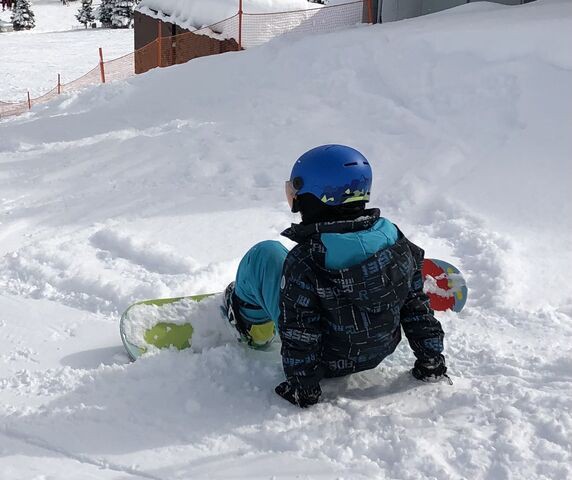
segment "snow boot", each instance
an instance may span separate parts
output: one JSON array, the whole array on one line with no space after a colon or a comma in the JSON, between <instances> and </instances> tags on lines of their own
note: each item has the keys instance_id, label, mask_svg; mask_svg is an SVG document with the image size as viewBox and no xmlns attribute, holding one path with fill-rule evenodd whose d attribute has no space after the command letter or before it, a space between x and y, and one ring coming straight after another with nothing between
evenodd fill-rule
<instances>
[{"instance_id":1,"label":"snow boot","mask_svg":"<svg viewBox=\"0 0 572 480\"><path fill-rule=\"evenodd\" d=\"M255 323L244 318L240 313L240 308L255 310L261 310L261 307L249 304L239 299L235 293L235 282L231 282L226 288L224 293L223 302L221 306L221 312L224 318L226 318L236 338L241 342L247 343L251 347L257 349L263 349L269 346L275 337L275 326L272 320L264 320Z\"/></svg>"}]
</instances>

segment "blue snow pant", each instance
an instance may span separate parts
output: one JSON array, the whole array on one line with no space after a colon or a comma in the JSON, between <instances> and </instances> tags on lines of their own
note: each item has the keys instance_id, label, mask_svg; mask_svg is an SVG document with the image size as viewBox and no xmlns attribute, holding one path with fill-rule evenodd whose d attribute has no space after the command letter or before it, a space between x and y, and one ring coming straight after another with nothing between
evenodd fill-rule
<instances>
[{"instance_id":1,"label":"blue snow pant","mask_svg":"<svg viewBox=\"0 0 572 480\"><path fill-rule=\"evenodd\" d=\"M278 322L280 315L279 299L280 295L280 285L283 267L288 251L279 241L263 241L253 246L242 259L238 268L235 285L235 295L244 302L259 308L249 308L243 305L239 306L239 313L243 319L254 324L267 323L269 319L273 321L278 332Z\"/></svg>"}]
</instances>

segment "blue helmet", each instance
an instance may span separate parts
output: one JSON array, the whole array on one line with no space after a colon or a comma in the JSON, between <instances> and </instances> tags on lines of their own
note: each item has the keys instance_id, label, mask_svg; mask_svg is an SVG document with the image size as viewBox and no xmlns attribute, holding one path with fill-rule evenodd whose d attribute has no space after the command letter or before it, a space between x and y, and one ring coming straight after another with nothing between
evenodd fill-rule
<instances>
[{"instance_id":1,"label":"blue helmet","mask_svg":"<svg viewBox=\"0 0 572 480\"><path fill-rule=\"evenodd\" d=\"M310 193L326 205L335 206L358 201L368 202L372 183L372 172L369 162L359 151L344 145L331 144L313 148L302 155L293 166L290 178L290 182L296 194Z\"/></svg>"}]
</instances>

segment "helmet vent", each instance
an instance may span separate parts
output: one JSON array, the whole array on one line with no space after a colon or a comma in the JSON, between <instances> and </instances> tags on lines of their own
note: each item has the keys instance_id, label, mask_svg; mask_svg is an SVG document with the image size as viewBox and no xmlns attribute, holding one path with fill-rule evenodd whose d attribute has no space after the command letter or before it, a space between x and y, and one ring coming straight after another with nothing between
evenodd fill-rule
<instances>
[{"instance_id":1,"label":"helmet vent","mask_svg":"<svg viewBox=\"0 0 572 480\"><path fill-rule=\"evenodd\" d=\"M348 163L345 163L344 166L357 166L358 164L358 162L352 162Z\"/></svg>"}]
</instances>

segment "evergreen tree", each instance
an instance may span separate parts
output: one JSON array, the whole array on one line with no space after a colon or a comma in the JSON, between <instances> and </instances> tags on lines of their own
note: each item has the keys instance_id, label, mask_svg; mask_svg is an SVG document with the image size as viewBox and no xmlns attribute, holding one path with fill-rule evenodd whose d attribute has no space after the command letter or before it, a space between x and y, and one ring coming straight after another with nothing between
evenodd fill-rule
<instances>
[{"instance_id":1,"label":"evergreen tree","mask_svg":"<svg viewBox=\"0 0 572 480\"><path fill-rule=\"evenodd\" d=\"M34 14L31 8L30 0L17 0L13 8L11 16L11 20L13 27L14 31L26 30L31 29L35 27L35 19Z\"/></svg>"},{"instance_id":2,"label":"evergreen tree","mask_svg":"<svg viewBox=\"0 0 572 480\"><path fill-rule=\"evenodd\" d=\"M102 26L108 28L112 26L112 16L115 0L101 0L101 3L98 9L98 20L101 22Z\"/></svg>"},{"instance_id":3,"label":"evergreen tree","mask_svg":"<svg viewBox=\"0 0 572 480\"><path fill-rule=\"evenodd\" d=\"M82 3L77 15L76 14L76 19L87 28L89 24L93 23L95 19L92 6L92 0L82 0Z\"/></svg>"},{"instance_id":4,"label":"evergreen tree","mask_svg":"<svg viewBox=\"0 0 572 480\"><path fill-rule=\"evenodd\" d=\"M112 13L112 26L115 28L128 28L132 26L133 22L133 15L134 9L137 4L140 0L115 0L114 3Z\"/></svg>"}]
</instances>

